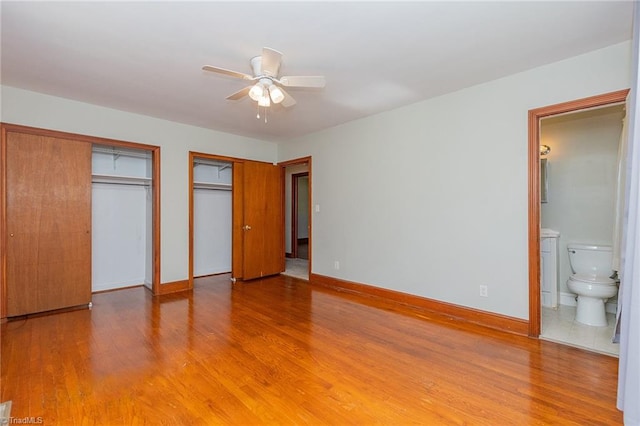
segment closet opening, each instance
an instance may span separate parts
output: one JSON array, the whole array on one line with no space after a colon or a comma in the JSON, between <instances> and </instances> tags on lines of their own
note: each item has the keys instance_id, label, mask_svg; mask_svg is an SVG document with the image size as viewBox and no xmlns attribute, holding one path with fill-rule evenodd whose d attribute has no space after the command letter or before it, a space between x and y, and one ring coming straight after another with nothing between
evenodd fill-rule
<instances>
[{"instance_id":1,"label":"closet opening","mask_svg":"<svg viewBox=\"0 0 640 426\"><path fill-rule=\"evenodd\" d=\"M233 218L232 201L233 162L202 154L192 156L191 163L191 228L190 287L193 288L192 279L215 275L232 273L232 222Z\"/></svg>"},{"instance_id":2,"label":"closet opening","mask_svg":"<svg viewBox=\"0 0 640 426\"><path fill-rule=\"evenodd\" d=\"M153 292L154 274L154 226L153 155L152 151L128 146L112 146L93 143L92 151L92 293L143 285Z\"/></svg>"},{"instance_id":3,"label":"closet opening","mask_svg":"<svg viewBox=\"0 0 640 426\"><path fill-rule=\"evenodd\" d=\"M2 123L0 143L0 168L7 171L0 176L0 190L2 198L1 233L15 237L0 246L0 282L0 317L5 318L90 305L92 293L134 286L144 286L158 295L160 283L160 207L160 147L97 137ZM40 226L33 227L34 217L39 217Z\"/></svg>"}]
</instances>

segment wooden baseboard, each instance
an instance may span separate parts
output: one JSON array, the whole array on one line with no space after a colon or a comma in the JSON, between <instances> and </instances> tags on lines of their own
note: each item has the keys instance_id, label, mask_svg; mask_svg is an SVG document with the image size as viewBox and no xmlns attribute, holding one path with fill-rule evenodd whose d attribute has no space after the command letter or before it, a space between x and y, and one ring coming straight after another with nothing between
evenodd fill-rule
<instances>
[{"instance_id":1,"label":"wooden baseboard","mask_svg":"<svg viewBox=\"0 0 640 426\"><path fill-rule=\"evenodd\" d=\"M383 288L353 282L322 275L311 273L309 283L339 290L381 298L391 301L434 312L472 323L520 335L528 335L529 325L528 321L521 319L452 304Z\"/></svg>"},{"instance_id":2,"label":"wooden baseboard","mask_svg":"<svg viewBox=\"0 0 640 426\"><path fill-rule=\"evenodd\" d=\"M189 279L183 280L166 283L159 285L159 290L157 295L162 295L174 293L189 290L190 288L189 283Z\"/></svg>"}]
</instances>

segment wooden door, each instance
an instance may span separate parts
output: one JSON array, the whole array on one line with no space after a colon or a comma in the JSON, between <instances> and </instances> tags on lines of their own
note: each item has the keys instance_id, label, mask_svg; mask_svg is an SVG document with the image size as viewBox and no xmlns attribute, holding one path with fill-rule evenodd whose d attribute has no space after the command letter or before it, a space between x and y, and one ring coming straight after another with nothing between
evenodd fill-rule
<instances>
[{"instance_id":1,"label":"wooden door","mask_svg":"<svg viewBox=\"0 0 640 426\"><path fill-rule=\"evenodd\" d=\"M91 143L15 132L7 132L6 149L6 237L7 317L15 316L86 304L91 301Z\"/></svg>"},{"instance_id":2,"label":"wooden door","mask_svg":"<svg viewBox=\"0 0 640 426\"><path fill-rule=\"evenodd\" d=\"M271 164L248 161L240 165L234 164L234 182L233 186L234 196L234 270L233 277L247 280L277 274L283 271L283 233L282 168Z\"/></svg>"}]
</instances>

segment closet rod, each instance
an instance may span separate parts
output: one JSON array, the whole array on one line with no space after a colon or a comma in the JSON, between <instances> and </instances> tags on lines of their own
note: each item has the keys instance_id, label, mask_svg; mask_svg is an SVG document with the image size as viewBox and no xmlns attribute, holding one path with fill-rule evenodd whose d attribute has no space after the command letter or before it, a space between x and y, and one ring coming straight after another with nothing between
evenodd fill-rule
<instances>
[{"instance_id":1,"label":"closet rod","mask_svg":"<svg viewBox=\"0 0 640 426\"><path fill-rule=\"evenodd\" d=\"M114 182L96 181L92 181L92 184L97 184L116 185L135 186L150 187L150 183L146 182L138 182L140 183L134 182Z\"/></svg>"},{"instance_id":2,"label":"closet rod","mask_svg":"<svg viewBox=\"0 0 640 426\"><path fill-rule=\"evenodd\" d=\"M222 191L232 191L232 188L218 188L202 186L195 186L195 184L193 189L207 190Z\"/></svg>"},{"instance_id":3,"label":"closet rod","mask_svg":"<svg viewBox=\"0 0 640 426\"><path fill-rule=\"evenodd\" d=\"M218 183L208 182L201 182L197 181L193 183L193 188L196 189L207 189L228 190L232 190L232 185L228 183L224 183L216 182Z\"/></svg>"}]
</instances>

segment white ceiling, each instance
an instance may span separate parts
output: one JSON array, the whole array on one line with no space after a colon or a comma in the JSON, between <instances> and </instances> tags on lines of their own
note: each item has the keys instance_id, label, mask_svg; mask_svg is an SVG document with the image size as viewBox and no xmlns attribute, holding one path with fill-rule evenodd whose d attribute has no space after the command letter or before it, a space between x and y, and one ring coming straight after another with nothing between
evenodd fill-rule
<instances>
[{"instance_id":1,"label":"white ceiling","mask_svg":"<svg viewBox=\"0 0 640 426\"><path fill-rule=\"evenodd\" d=\"M1 84L231 133L273 141L283 140L312 132L614 44L631 38L633 2L595 1L550 2L270 2L1 2ZM288 110L276 105L268 115L268 124L256 119L256 106L249 98L229 102L225 97L247 85L245 81L200 70L205 63L251 74L249 59L260 54L263 45L284 52L281 75L326 75L327 87L321 90L289 89L299 103Z\"/></svg>"}]
</instances>

